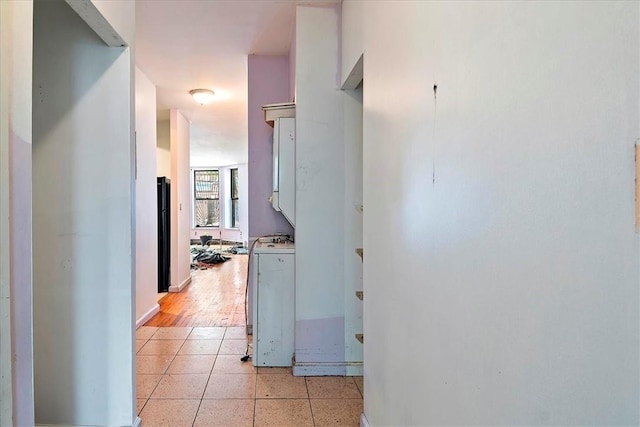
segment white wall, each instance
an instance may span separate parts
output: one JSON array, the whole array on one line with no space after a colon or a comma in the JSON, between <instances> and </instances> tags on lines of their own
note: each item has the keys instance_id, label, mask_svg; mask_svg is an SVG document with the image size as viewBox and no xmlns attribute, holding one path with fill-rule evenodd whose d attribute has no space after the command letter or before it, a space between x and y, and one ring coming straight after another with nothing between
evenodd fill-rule
<instances>
[{"instance_id":1,"label":"white wall","mask_svg":"<svg viewBox=\"0 0 640 427\"><path fill-rule=\"evenodd\" d=\"M0 425L12 425L25 426L34 424L32 326L31 225L31 142L32 84L33 3L29 1L1 1L0 6L0 97L0 377Z\"/></svg>"},{"instance_id":2,"label":"white wall","mask_svg":"<svg viewBox=\"0 0 640 427\"><path fill-rule=\"evenodd\" d=\"M193 177L193 170L208 170L215 169L219 170L220 178L221 226L222 227L191 227L191 239L198 239L202 236L209 235L214 239L220 239L235 242L248 242L248 176L247 163L243 164L221 167L217 166L199 167L192 167L190 172L191 198L191 206L194 206ZM230 170L234 168L238 168L239 194L239 227L231 229L231 189ZM195 222L194 214L192 209L192 215L191 222L192 226Z\"/></svg>"},{"instance_id":3,"label":"white wall","mask_svg":"<svg viewBox=\"0 0 640 427\"><path fill-rule=\"evenodd\" d=\"M156 153L157 161L157 176L160 177L164 176L170 179L171 175L171 150L170 127L170 120L161 120L157 122L157 149Z\"/></svg>"},{"instance_id":4,"label":"white wall","mask_svg":"<svg viewBox=\"0 0 640 427\"><path fill-rule=\"evenodd\" d=\"M341 9L341 71L340 75L343 82L347 79L356 63L364 51L363 30L363 24L365 9L367 7L364 2L354 1L343 1Z\"/></svg>"},{"instance_id":5,"label":"white wall","mask_svg":"<svg viewBox=\"0 0 640 427\"><path fill-rule=\"evenodd\" d=\"M136 247L136 324L141 324L160 309L157 302L158 284L157 258L158 246L157 211L156 146L157 142L156 131L156 88L143 71L136 67L135 74L135 91L136 137Z\"/></svg>"},{"instance_id":6,"label":"white wall","mask_svg":"<svg viewBox=\"0 0 640 427\"><path fill-rule=\"evenodd\" d=\"M343 100L336 81L338 51L338 16L336 8L298 6L296 17L296 212L296 321L295 354L296 362L294 374L345 374L344 280L344 184L345 180L343 134Z\"/></svg>"},{"instance_id":7,"label":"white wall","mask_svg":"<svg viewBox=\"0 0 640 427\"><path fill-rule=\"evenodd\" d=\"M638 425L639 389L638 245L634 228L634 142L638 136L639 20L638 3L590 2L475 2L343 2L343 65L347 71L364 51L364 217L365 413L370 425ZM436 100L432 85L438 84Z\"/></svg>"},{"instance_id":8,"label":"white wall","mask_svg":"<svg viewBox=\"0 0 640 427\"><path fill-rule=\"evenodd\" d=\"M34 367L36 422L42 424L87 425L132 425L135 418L133 353L134 292L133 249L133 119L132 48L108 48L64 1L39 1L34 4L33 108L33 260ZM122 21L113 21L113 26L132 34L135 16L134 3L118 2L110 6L121 9Z\"/></svg>"},{"instance_id":9,"label":"white wall","mask_svg":"<svg viewBox=\"0 0 640 427\"><path fill-rule=\"evenodd\" d=\"M183 286L190 282L190 264L191 260L190 249L191 209L189 156L190 124L184 116L177 110L170 110L171 154L171 255L170 265L171 271L170 276L171 282L170 291L177 291Z\"/></svg>"},{"instance_id":10,"label":"white wall","mask_svg":"<svg viewBox=\"0 0 640 427\"><path fill-rule=\"evenodd\" d=\"M131 8L122 6L119 1L114 2L113 0L90 0L118 34L122 38L131 46L134 44L135 38L135 26L130 25L131 15Z\"/></svg>"}]
</instances>

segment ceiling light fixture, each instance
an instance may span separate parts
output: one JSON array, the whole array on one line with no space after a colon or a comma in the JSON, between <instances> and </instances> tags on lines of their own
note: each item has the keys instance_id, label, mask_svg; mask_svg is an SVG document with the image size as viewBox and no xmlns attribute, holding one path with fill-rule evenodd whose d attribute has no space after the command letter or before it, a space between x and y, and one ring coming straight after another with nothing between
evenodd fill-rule
<instances>
[{"instance_id":1,"label":"ceiling light fixture","mask_svg":"<svg viewBox=\"0 0 640 427\"><path fill-rule=\"evenodd\" d=\"M189 92L195 101L202 105L206 104L212 101L215 94L214 91L207 89L194 89L189 91Z\"/></svg>"}]
</instances>

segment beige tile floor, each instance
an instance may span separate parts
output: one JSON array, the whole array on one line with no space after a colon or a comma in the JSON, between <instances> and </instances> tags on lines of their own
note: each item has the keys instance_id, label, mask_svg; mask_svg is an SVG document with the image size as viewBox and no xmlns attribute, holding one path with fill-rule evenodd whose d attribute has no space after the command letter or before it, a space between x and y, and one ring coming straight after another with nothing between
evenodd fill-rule
<instances>
[{"instance_id":1,"label":"beige tile floor","mask_svg":"<svg viewBox=\"0 0 640 427\"><path fill-rule=\"evenodd\" d=\"M245 352L247 343L243 327L143 327L136 330L137 408L143 427L220 426L279 426L359 426L359 418L363 408L363 377L293 377L290 368L254 368L250 361L242 363L240 358Z\"/></svg>"}]
</instances>

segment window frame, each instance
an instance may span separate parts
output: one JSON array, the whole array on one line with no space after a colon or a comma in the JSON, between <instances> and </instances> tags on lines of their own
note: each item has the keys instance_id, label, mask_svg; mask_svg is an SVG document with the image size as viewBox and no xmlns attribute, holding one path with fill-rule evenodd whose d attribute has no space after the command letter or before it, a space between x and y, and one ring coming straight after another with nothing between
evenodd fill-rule
<instances>
[{"instance_id":1,"label":"window frame","mask_svg":"<svg viewBox=\"0 0 640 427\"><path fill-rule=\"evenodd\" d=\"M194 228L221 228L222 220L222 212L220 200L221 189L220 168L207 168L205 169L192 169L193 175L193 220ZM217 224L205 225L198 225L198 216L197 207L198 201L217 201ZM206 190L198 190L198 183L203 181L197 179L199 174L211 173L215 172L217 176L217 180L216 184L217 188L217 197L198 197L198 191L202 192ZM212 189L211 192L215 192Z\"/></svg>"},{"instance_id":2,"label":"window frame","mask_svg":"<svg viewBox=\"0 0 640 427\"><path fill-rule=\"evenodd\" d=\"M231 202L230 209L230 218L231 216L230 227L233 228L239 228L240 224L239 212L239 168L235 167L229 169L230 183L230 198ZM236 222L236 216L238 216L237 223ZM235 177L233 176L235 171Z\"/></svg>"}]
</instances>

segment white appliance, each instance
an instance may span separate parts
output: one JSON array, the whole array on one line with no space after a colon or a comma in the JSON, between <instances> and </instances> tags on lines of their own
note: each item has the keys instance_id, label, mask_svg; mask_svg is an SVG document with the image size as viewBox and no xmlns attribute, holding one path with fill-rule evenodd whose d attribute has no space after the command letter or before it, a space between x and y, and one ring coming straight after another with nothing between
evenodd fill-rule
<instances>
[{"instance_id":1,"label":"white appliance","mask_svg":"<svg viewBox=\"0 0 640 427\"><path fill-rule=\"evenodd\" d=\"M254 286L252 302L253 306L253 354L252 358L254 366L267 366L272 367L292 366L292 360L294 352L295 296L295 266L294 262L295 252L295 245L291 242L276 243L262 242L257 242L253 251L252 268L253 278L252 282Z\"/></svg>"},{"instance_id":2,"label":"white appliance","mask_svg":"<svg viewBox=\"0 0 640 427\"><path fill-rule=\"evenodd\" d=\"M295 227L295 118L285 117L281 117L274 120L273 144L273 191L271 201L274 209L281 212L291 225Z\"/></svg>"}]
</instances>

